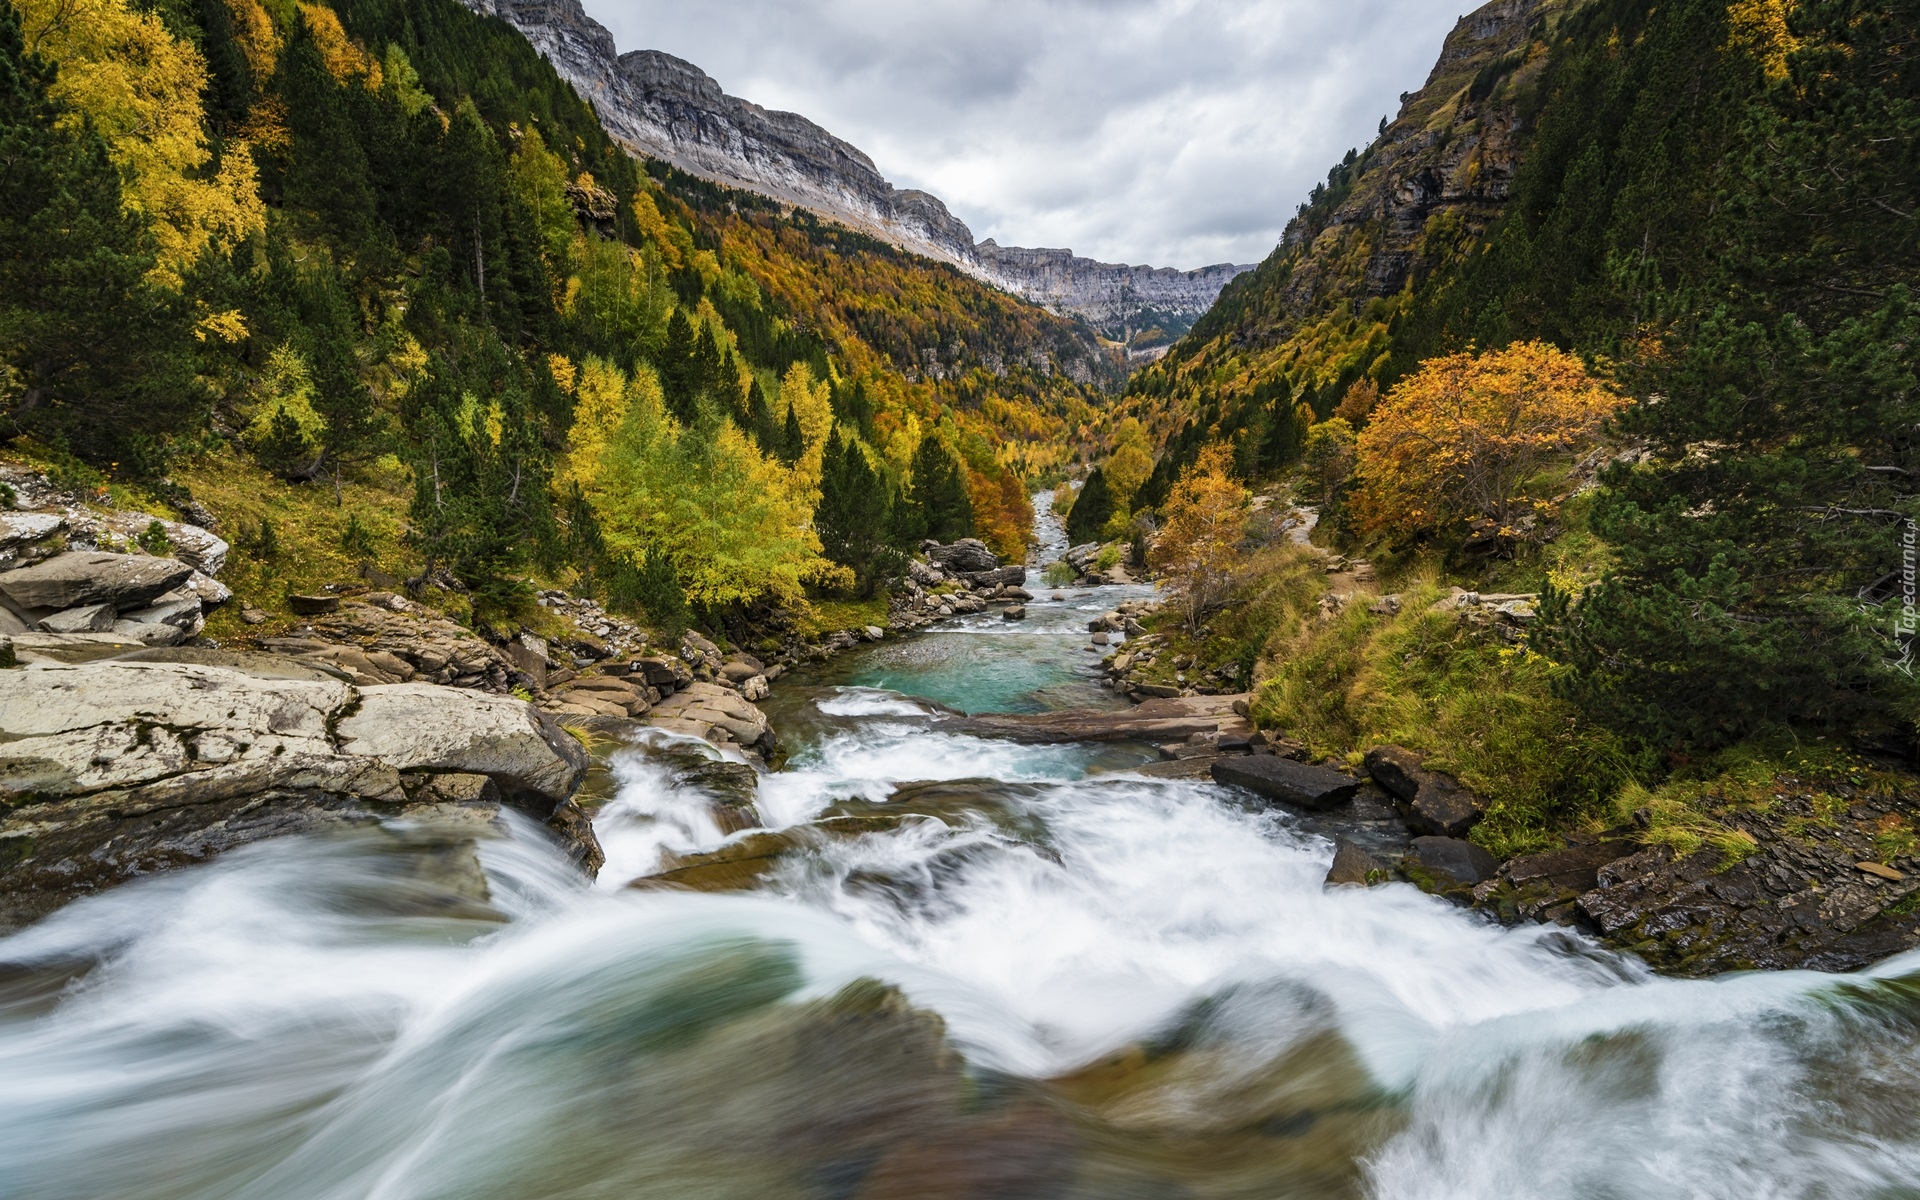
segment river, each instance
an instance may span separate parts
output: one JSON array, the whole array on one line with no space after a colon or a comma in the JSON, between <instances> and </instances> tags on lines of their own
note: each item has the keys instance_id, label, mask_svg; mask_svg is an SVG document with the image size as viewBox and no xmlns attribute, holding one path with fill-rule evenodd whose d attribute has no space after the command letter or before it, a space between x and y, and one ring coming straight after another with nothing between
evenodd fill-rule
<instances>
[{"instance_id":1,"label":"river","mask_svg":"<svg viewBox=\"0 0 1920 1200\"><path fill-rule=\"evenodd\" d=\"M622 886L670 853L710 850L726 841L704 796L672 784L657 752L639 743L611 756L616 792L595 821L609 864L589 885L527 824L478 845L488 903L449 899L447 843L389 834L273 842L81 902L0 943L0 1195L21 1200L484 1200L780 1197L861 1200L1363 1196L1405 1198L1916 1197L1920 1185L1920 956L1847 978L1795 972L1667 981L1556 928L1504 929L1404 885L1324 891L1331 846L1290 819L1208 784L1129 776L1151 753L1140 747L1033 747L936 732L934 703L976 711L1115 702L1096 687L1083 622L1130 591L1109 588L1035 601L1024 624L985 614L856 651L780 683L768 706L793 755L760 785L765 825L790 831L827 812L860 817L866 831L816 839L742 894L635 892Z\"/></svg>"}]
</instances>

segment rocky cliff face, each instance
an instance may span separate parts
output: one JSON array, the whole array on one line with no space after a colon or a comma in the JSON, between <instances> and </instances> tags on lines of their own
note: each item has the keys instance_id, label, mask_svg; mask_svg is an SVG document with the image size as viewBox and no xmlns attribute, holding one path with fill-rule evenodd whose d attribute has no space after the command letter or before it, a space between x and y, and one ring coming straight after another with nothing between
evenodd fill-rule
<instances>
[{"instance_id":1,"label":"rocky cliff face","mask_svg":"<svg viewBox=\"0 0 1920 1200\"><path fill-rule=\"evenodd\" d=\"M696 65L650 49L618 54L611 35L574 0L462 0L476 11L500 17L520 31L595 106L607 131L639 153L703 177L760 193L812 211L919 254L951 263L980 279L1063 315L1082 317L1112 340L1164 345L1206 311L1227 281L1252 267L1223 264L1192 271L1098 263L1063 250L1002 247L990 240L976 246L970 229L930 193L894 188L865 153L797 114L771 111L726 93Z\"/></svg>"}]
</instances>

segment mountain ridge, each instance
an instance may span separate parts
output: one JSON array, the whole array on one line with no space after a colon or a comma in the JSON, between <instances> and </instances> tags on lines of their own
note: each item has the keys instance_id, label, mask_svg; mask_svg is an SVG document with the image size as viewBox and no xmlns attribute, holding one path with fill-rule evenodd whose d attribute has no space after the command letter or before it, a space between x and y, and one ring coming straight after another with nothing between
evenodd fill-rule
<instances>
[{"instance_id":1,"label":"mountain ridge","mask_svg":"<svg viewBox=\"0 0 1920 1200\"><path fill-rule=\"evenodd\" d=\"M474 11L502 19L522 34L593 104L607 130L633 150L692 174L802 207L916 253L949 263L971 275L1058 314L1079 317L1138 357L1155 357L1208 309L1223 287L1253 264L1216 264L1192 270L1104 263L1062 250L998 246L992 239L976 244L970 228L929 192L893 187L867 154L799 114L771 110L730 94L694 63L654 49L619 53L611 34L575 0L461 0Z\"/></svg>"}]
</instances>

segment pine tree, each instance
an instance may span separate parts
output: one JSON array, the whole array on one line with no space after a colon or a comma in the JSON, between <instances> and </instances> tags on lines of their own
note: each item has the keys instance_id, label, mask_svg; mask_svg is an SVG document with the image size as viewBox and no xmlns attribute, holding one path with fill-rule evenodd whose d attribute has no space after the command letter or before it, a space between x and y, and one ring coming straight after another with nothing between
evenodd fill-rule
<instances>
[{"instance_id":1,"label":"pine tree","mask_svg":"<svg viewBox=\"0 0 1920 1200\"><path fill-rule=\"evenodd\" d=\"M291 141L280 176L283 203L334 237L352 253L362 253L374 244L379 221L367 155L358 139L345 91L328 69L305 14L297 16L274 77L284 109Z\"/></svg>"},{"instance_id":2,"label":"pine tree","mask_svg":"<svg viewBox=\"0 0 1920 1200\"><path fill-rule=\"evenodd\" d=\"M820 500L815 513L815 527L827 558L853 569L863 597L871 595L880 577L899 557L889 544L892 536L891 497L885 480L872 469L860 443L844 438L836 427L824 450Z\"/></svg>"},{"instance_id":3,"label":"pine tree","mask_svg":"<svg viewBox=\"0 0 1920 1200\"><path fill-rule=\"evenodd\" d=\"M939 438L930 434L923 438L914 455L912 466L913 479L909 493L912 520L921 536L947 542L971 535L974 530L973 510L962 469Z\"/></svg>"},{"instance_id":4,"label":"pine tree","mask_svg":"<svg viewBox=\"0 0 1920 1200\"><path fill-rule=\"evenodd\" d=\"M31 433L99 464L117 463L127 473L161 470L160 438L196 426L204 411L205 394L194 378L187 310L181 297L147 282L155 257L141 219L123 209L119 174L108 159L106 147L89 129L59 127L62 110L47 94L54 72L23 48L17 12L9 4L0 14L0 361L16 376L18 392L0 395L0 437Z\"/></svg>"},{"instance_id":5,"label":"pine tree","mask_svg":"<svg viewBox=\"0 0 1920 1200\"><path fill-rule=\"evenodd\" d=\"M1066 522L1066 530L1070 544L1079 545L1099 540L1102 530L1113 515L1114 503L1103 468L1095 467L1090 473L1075 499Z\"/></svg>"},{"instance_id":6,"label":"pine tree","mask_svg":"<svg viewBox=\"0 0 1920 1200\"><path fill-rule=\"evenodd\" d=\"M660 359L659 376L668 412L684 425L692 424L695 412L694 391L695 384L694 363L695 334L683 308L675 308L668 320L665 343Z\"/></svg>"},{"instance_id":7,"label":"pine tree","mask_svg":"<svg viewBox=\"0 0 1920 1200\"><path fill-rule=\"evenodd\" d=\"M762 454L771 457L779 457L775 452L781 448L780 433L775 428L771 410L757 377L751 381L748 388L746 407L746 430Z\"/></svg>"},{"instance_id":8,"label":"pine tree","mask_svg":"<svg viewBox=\"0 0 1920 1200\"><path fill-rule=\"evenodd\" d=\"M1571 688L1589 709L1637 735L1652 749L1718 745L1775 725L1846 727L1911 713L1913 638L1899 626L1905 532L1920 509L1920 387L1914 348L1920 341L1920 310L1912 290L1920 254L1920 77L1910 62L1920 3L1807 0L1792 15L1797 50L1778 45L1749 68L1772 81L1752 110L1708 233L1714 271L1692 294L1707 298L1676 325L1636 389L1659 398L1629 411L1622 425L1650 444L1651 462L1609 470L1592 516L1595 529L1615 547L1616 569L1576 607L1564 596L1549 596L1538 644L1573 667Z\"/></svg>"},{"instance_id":9,"label":"pine tree","mask_svg":"<svg viewBox=\"0 0 1920 1200\"><path fill-rule=\"evenodd\" d=\"M789 404L780 441L778 458L785 464L791 466L798 462L805 452L805 437L799 420L797 406Z\"/></svg>"}]
</instances>

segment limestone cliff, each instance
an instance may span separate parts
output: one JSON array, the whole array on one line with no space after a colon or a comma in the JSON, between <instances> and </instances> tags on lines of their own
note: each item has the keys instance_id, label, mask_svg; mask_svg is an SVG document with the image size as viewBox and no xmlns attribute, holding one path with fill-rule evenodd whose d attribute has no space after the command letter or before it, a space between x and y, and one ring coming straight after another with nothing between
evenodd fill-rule
<instances>
[{"instance_id":1,"label":"limestone cliff","mask_svg":"<svg viewBox=\"0 0 1920 1200\"><path fill-rule=\"evenodd\" d=\"M1164 345L1206 311L1227 281L1251 266L1218 265L1192 271L1098 263L1063 250L1002 247L990 240L976 246L970 229L933 194L893 187L866 154L800 115L767 109L728 94L696 65L655 50L617 53L611 34L585 12L578 0L463 0L477 11L500 17L520 31L596 108L606 130L637 152L694 174L804 208L919 254L954 264L971 275L1062 315L1081 317L1109 339L1150 348Z\"/></svg>"}]
</instances>

